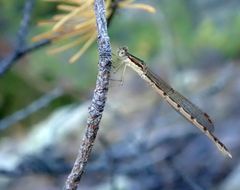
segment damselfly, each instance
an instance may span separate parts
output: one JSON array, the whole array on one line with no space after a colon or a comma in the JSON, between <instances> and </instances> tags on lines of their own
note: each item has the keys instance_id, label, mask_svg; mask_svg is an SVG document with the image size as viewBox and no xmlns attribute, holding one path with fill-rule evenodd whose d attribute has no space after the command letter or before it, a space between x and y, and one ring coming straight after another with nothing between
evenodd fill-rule
<instances>
[{"instance_id":1,"label":"damselfly","mask_svg":"<svg viewBox=\"0 0 240 190\"><path fill-rule=\"evenodd\" d=\"M159 95L163 98L179 113L190 122L200 129L205 135L209 137L221 152L225 155L232 157L232 156L226 147L218 138L213 135L214 127L213 123L208 115L182 95L176 91L162 79L152 72L146 65L142 60L133 55L129 53L127 48L125 47L119 49L117 53L117 57L121 60L121 63L124 64L124 72L127 65L140 75L140 77L146 81Z\"/></svg>"}]
</instances>

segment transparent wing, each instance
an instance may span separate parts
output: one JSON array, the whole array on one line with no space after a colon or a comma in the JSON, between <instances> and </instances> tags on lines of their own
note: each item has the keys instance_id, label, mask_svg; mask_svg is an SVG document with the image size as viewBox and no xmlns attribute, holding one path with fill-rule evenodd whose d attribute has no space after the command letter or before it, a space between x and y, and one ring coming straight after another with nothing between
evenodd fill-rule
<instances>
[{"instance_id":1,"label":"transparent wing","mask_svg":"<svg viewBox=\"0 0 240 190\"><path fill-rule=\"evenodd\" d=\"M214 130L214 126L213 123L208 115L204 112L197 106L191 102L185 97L178 92L176 91L162 79L151 71L149 70L147 70L147 76L152 79L157 86L165 92L168 97L186 112L193 118L197 120L198 123L205 127L211 132L215 131Z\"/></svg>"}]
</instances>

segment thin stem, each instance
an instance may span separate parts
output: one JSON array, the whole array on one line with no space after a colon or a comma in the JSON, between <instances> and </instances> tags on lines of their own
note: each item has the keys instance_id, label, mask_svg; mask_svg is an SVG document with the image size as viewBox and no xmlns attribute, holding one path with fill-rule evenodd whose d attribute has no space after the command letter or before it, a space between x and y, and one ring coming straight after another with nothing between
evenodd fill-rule
<instances>
[{"instance_id":1,"label":"thin stem","mask_svg":"<svg viewBox=\"0 0 240 190\"><path fill-rule=\"evenodd\" d=\"M20 121L26 118L30 115L49 105L52 101L63 95L64 91L61 87L56 87L41 97L22 109L15 112L11 115L6 117L1 120L0 121L0 130L6 129L7 128Z\"/></svg>"},{"instance_id":2,"label":"thin stem","mask_svg":"<svg viewBox=\"0 0 240 190\"><path fill-rule=\"evenodd\" d=\"M96 83L96 87L93 95L92 102L89 108L89 113L86 130L79 151L78 155L75 162L72 170L66 181L64 189L67 190L76 190L80 181L91 152L99 128L99 124L101 120L105 105L109 85L111 65L111 50L109 37L107 31L107 23L105 15L105 11L104 0L95 0L95 11L97 27L98 35L98 39L99 61L99 69Z\"/></svg>"},{"instance_id":3,"label":"thin stem","mask_svg":"<svg viewBox=\"0 0 240 190\"><path fill-rule=\"evenodd\" d=\"M30 20L31 18L31 14L35 0L26 0L25 3L23 13L23 15L19 30L18 31L16 45L14 51L8 56L0 62L0 76L6 72L13 64L15 60L21 57L26 53L21 50L26 49L22 47L25 47L26 37L28 32Z\"/></svg>"}]
</instances>

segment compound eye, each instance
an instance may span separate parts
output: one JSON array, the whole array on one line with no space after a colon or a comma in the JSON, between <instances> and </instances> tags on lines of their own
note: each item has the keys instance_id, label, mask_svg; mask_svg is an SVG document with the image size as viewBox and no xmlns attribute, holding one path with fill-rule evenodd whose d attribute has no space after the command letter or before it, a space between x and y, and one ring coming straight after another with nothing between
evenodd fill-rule
<instances>
[{"instance_id":1,"label":"compound eye","mask_svg":"<svg viewBox=\"0 0 240 190\"><path fill-rule=\"evenodd\" d=\"M119 49L118 52L118 56L122 57L126 56L127 52L127 47L123 47Z\"/></svg>"},{"instance_id":2,"label":"compound eye","mask_svg":"<svg viewBox=\"0 0 240 190\"><path fill-rule=\"evenodd\" d=\"M124 50L120 50L119 54L121 55L119 56L124 56L125 51Z\"/></svg>"},{"instance_id":3,"label":"compound eye","mask_svg":"<svg viewBox=\"0 0 240 190\"><path fill-rule=\"evenodd\" d=\"M118 52L118 55L121 57L123 57L125 54L124 50L120 49Z\"/></svg>"}]
</instances>

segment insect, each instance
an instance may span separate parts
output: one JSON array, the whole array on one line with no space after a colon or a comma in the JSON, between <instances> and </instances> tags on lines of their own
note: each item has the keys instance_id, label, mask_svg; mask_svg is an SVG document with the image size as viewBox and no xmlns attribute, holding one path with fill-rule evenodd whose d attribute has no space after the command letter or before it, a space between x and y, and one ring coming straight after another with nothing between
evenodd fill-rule
<instances>
[{"instance_id":1,"label":"insect","mask_svg":"<svg viewBox=\"0 0 240 190\"><path fill-rule=\"evenodd\" d=\"M214 129L214 125L212 121L209 116L194 104L185 97L175 90L168 84L162 79L151 71L143 61L135 56L129 53L127 47L122 47L117 51L117 55L121 61L124 65L124 72L127 66L131 68L143 79L171 106L179 113L190 122L200 129L217 147L223 154L228 156L232 159L232 156L226 147L213 133Z\"/></svg>"}]
</instances>

